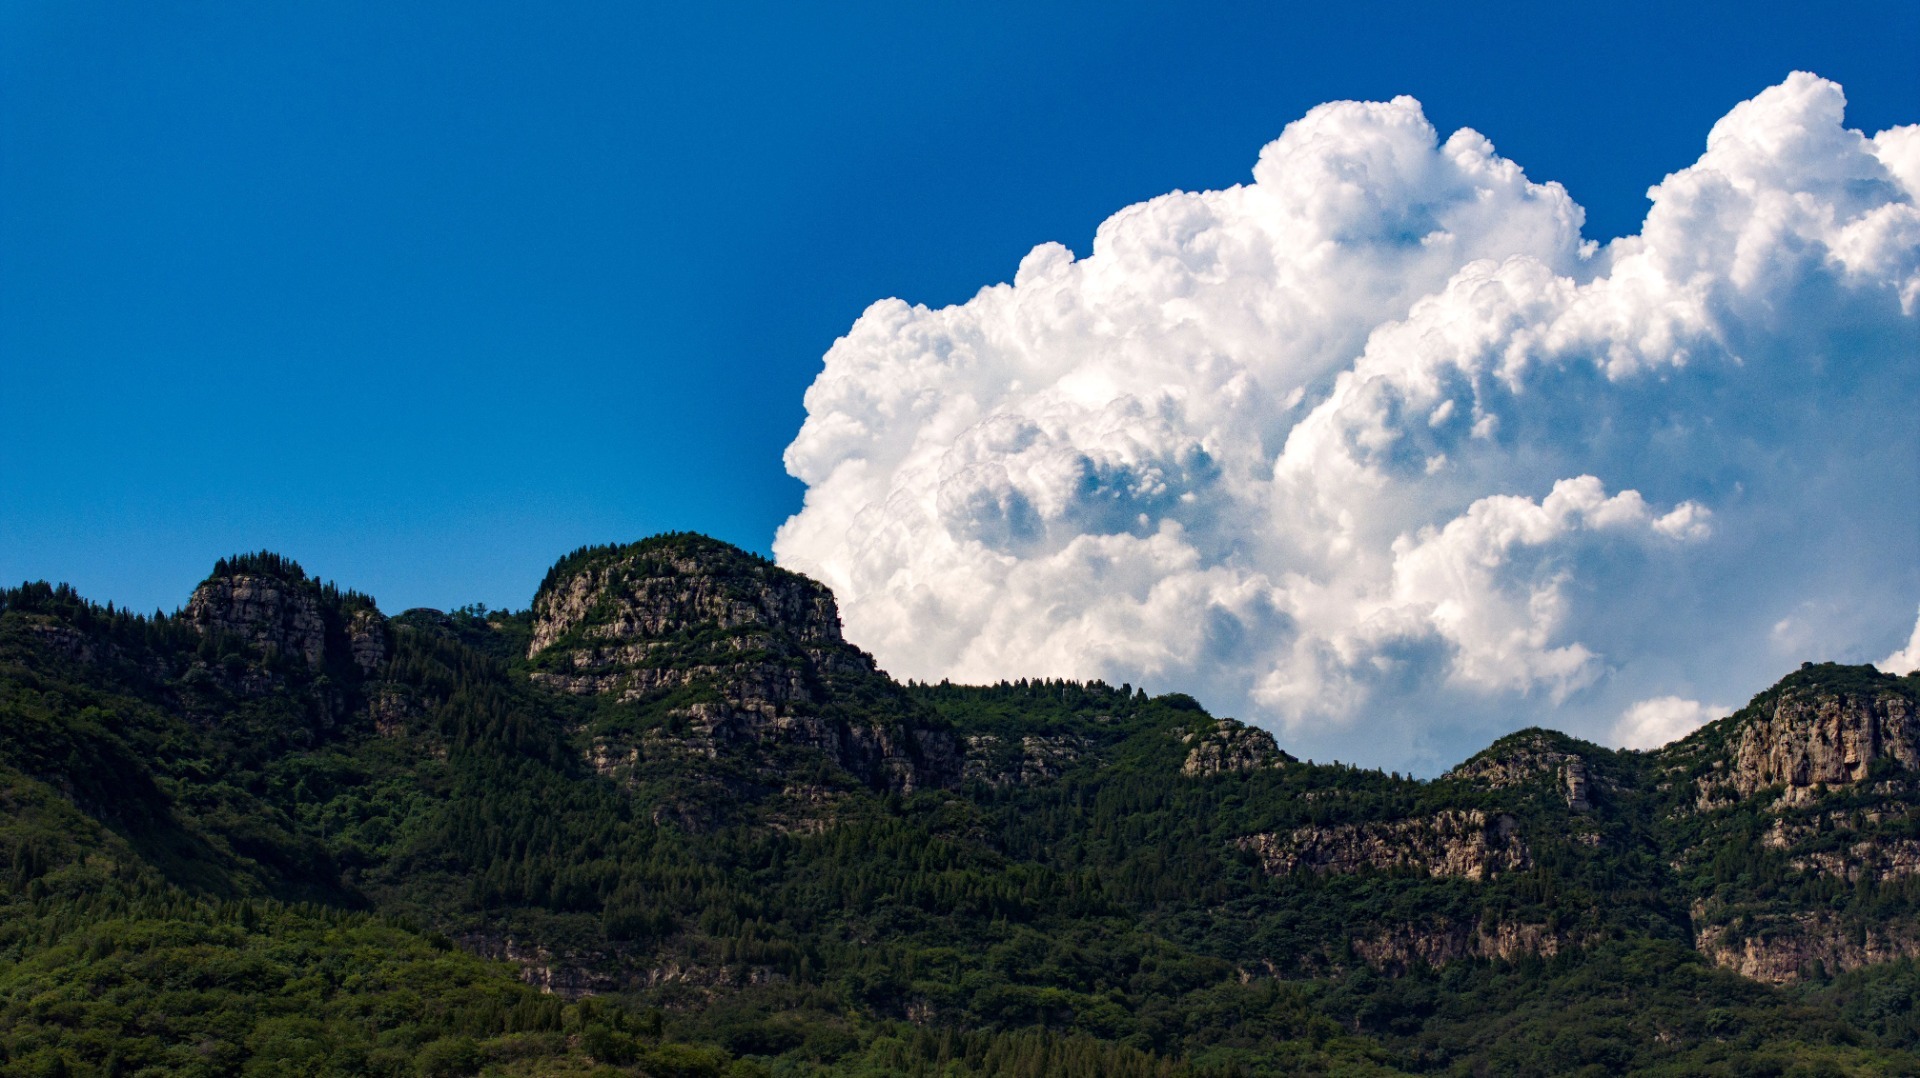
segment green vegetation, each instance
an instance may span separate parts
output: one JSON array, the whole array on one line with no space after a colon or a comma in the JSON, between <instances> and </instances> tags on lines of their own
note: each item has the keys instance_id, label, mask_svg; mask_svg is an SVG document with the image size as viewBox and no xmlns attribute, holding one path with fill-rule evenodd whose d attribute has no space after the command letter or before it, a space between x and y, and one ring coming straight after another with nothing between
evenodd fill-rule
<instances>
[{"instance_id":1,"label":"green vegetation","mask_svg":"<svg viewBox=\"0 0 1920 1078\"><path fill-rule=\"evenodd\" d=\"M1551 768L1503 788L1457 778L1423 783L1350 767L1297 764L1190 777L1181 772L1192 742L1224 728L1189 698L1097 684L898 685L845 664L820 684L822 722L953 733L979 765L948 786L904 791L852 775L804 744L701 751L688 715L724 696L703 674L646 694L567 695L529 677L564 665L528 657L532 613L408 611L390 621L391 646L374 672L331 657L319 670L183 622L92 606L67 589L33 585L0 593L0 1074L1200 1075L1454 1073L1893 1074L1920 1071L1920 972L1907 960L1773 988L1715 968L1693 948L1690 905L1712 897L1749 919L1808 908L1873 923L1912 922L1917 879L1842 885L1793 865L1808 847L1757 855L1773 815L1756 801L1713 815L1674 813L1738 718L1708 728L1673 757L1617 752L1537 731L1488 749L1499 759L1537 744L1582 756L1595 775L1595 810L1571 812ZM1400 867L1270 876L1245 837L1373 826L1471 811L1514 818L1528 863L1481 881ZM657 668L700 673L723 657L808 671L818 649L765 624L663 637ZM724 549L696 536L667 536L633 547L582 549L555 566L541 592L593 566L658 578L676 554ZM220 565L310 589L332 634L372 601L321 584L284 559L252 554ZM1911 783L1892 795L1843 790L1806 809L1845 845L1830 816L1911 803ZM1907 693L1916 685L1851 668L1806 669L1789 683ZM802 579L741 556L734 584ZM1912 812L1875 823L1879 842L1916 836ZM1501 933L1535 942L1494 956Z\"/></svg>"}]
</instances>

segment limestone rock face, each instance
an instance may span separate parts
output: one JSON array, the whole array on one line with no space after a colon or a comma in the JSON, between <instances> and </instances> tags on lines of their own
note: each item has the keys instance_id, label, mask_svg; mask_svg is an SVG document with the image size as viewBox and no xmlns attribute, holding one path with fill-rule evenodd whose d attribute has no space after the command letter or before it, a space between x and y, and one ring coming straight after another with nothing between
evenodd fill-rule
<instances>
[{"instance_id":1,"label":"limestone rock face","mask_svg":"<svg viewBox=\"0 0 1920 1078\"><path fill-rule=\"evenodd\" d=\"M348 629L350 652L355 663L362 673L369 676L377 672L384 663L391 651L390 632L387 619L376 610L362 609L353 612Z\"/></svg>"},{"instance_id":2,"label":"limestone rock face","mask_svg":"<svg viewBox=\"0 0 1920 1078\"><path fill-rule=\"evenodd\" d=\"M534 680L559 691L669 707L670 726L652 730L643 746L607 745L596 751L625 760L634 747L646 758L711 758L783 746L815 749L868 785L907 792L931 786L950 787L960 782L964 756L954 736L877 669L871 657L843 640L836 604L826 587L734 548L699 536L667 536L628 546L584 552L557 565L535 600L531 657L535 662ZM856 710L842 701L862 701Z\"/></svg>"},{"instance_id":3,"label":"limestone rock face","mask_svg":"<svg viewBox=\"0 0 1920 1078\"><path fill-rule=\"evenodd\" d=\"M1278 766L1293 761L1293 757L1279 749L1272 735L1265 730L1249 726L1232 719L1220 719L1212 731L1202 734L1189 733L1183 738L1191 747L1182 767L1182 775L1197 776L1249 771Z\"/></svg>"},{"instance_id":4,"label":"limestone rock face","mask_svg":"<svg viewBox=\"0 0 1920 1078\"><path fill-rule=\"evenodd\" d=\"M1792 983L1822 974L1831 975L1906 958L1920 958L1920 936L1909 923L1861 924L1824 911L1803 911L1771 917L1738 931L1724 924L1697 930L1694 945L1714 964L1755 980L1778 984Z\"/></svg>"},{"instance_id":5,"label":"limestone rock face","mask_svg":"<svg viewBox=\"0 0 1920 1078\"><path fill-rule=\"evenodd\" d=\"M1068 735L1028 735L1012 738L991 734L975 734L964 737L963 782L983 782L993 788L1029 785L1056 779L1081 758L1087 747L1084 739Z\"/></svg>"},{"instance_id":6,"label":"limestone rock face","mask_svg":"<svg viewBox=\"0 0 1920 1078\"><path fill-rule=\"evenodd\" d=\"M1567 948L1580 946L1585 942L1544 924L1517 922L1503 919L1488 921L1474 919L1411 923L1352 940L1353 952L1370 966L1391 973L1403 973L1419 965L1439 967L1458 960L1472 958L1510 960L1529 955L1551 958Z\"/></svg>"},{"instance_id":7,"label":"limestone rock face","mask_svg":"<svg viewBox=\"0 0 1920 1078\"><path fill-rule=\"evenodd\" d=\"M1791 863L1798 870L1857 883L1864 879L1885 883L1920 874L1920 839L1907 838L1864 839L1840 849L1808 851L1794 858Z\"/></svg>"},{"instance_id":8,"label":"limestone rock face","mask_svg":"<svg viewBox=\"0 0 1920 1078\"><path fill-rule=\"evenodd\" d=\"M1592 807L1590 796L1591 785L1585 761L1578 757L1572 757L1563 765L1561 772L1567 804L1572 811L1582 813L1591 811Z\"/></svg>"},{"instance_id":9,"label":"limestone rock face","mask_svg":"<svg viewBox=\"0 0 1920 1078\"><path fill-rule=\"evenodd\" d=\"M1236 845L1255 854L1268 875L1280 876L1303 870L1322 875L1409 869L1434 877L1451 876L1483 881L1505 872L1524 870L1532 866L1530 851L1519 834L1516 818L1505 814L1489 814L1477 809L1448 809L1427 817L1365 823L1299 827L1285 834L1263 833L1239 839Z\"/></svg>"},{"instance_id":10,"label":"limestone rock face","mask_svg":"<svg viewBox=\"0 0 1920 1078\"><path fill-rule=\"evenodd\" d=\"M1691 931L1697 948L1713 963L1754 979L1784 984L1920 954L1920 925L1903 905L1807 904L1743 884L1726 885L1706 876L1704 866L1733 857L1757 865L1759 881L1826 879L1862 891L1904 885L1920 872L1920 844L1911 827L1920 779L1920 729L1913 684L1866 667L1806 663L1739 712L1653 754L1673 818L1687 817L1688 842L1669 852L1671 866L1694 878L1697 897L1691 904Z\"/></svg>"},{"instance_id":11,"label":"limestone rock face","mask_svg":"<svg viewBox=\"0 0 1920 1078\"><path fill-rule=\"evenodd\" d=\"M1920 721L1910 700L1897 692L1865 693L1819 692L1790 689L1782 691L1767 711L1746 725L1733 752L1726 780L1740 797L1751 796L1756 790L1784 785L1788 804L1812 801L1815 786L1847 786L1866 779L1875 760L1888 759L1904 770L1920 770Z\"/></svg>"},{"instance_id":12,"label":"limestone rock face","mask_svg":"<svg viewBox=\"0 0 1920 1078\"><path fill-rule=\"evenodd\" d=\"M541 591L534 604L535 624L529 656L536 656L574 632L587 641L611 645L592 665L608 665L644 656L647 642L697 629L727 631L753 627L773 627L812 646L843 646L837 607L830 592L816 583L714 542L685 541L592 562Z\"/></svg>"},{"instance_id":13,"label":"limestone rock face","mask_svg":"<svg viewBox=\"0 0 1920 1078\"><path fill-rule=\"evenodd\" d=\"M203 634L217 631L236 635L265 650L302 657L312 670L321 667L325 652L325 627L314 588L264 575L241 573L211 578L196 589L185 610L190 623Z\"/></svg>"},{"instance_id":14,"label":"limestone rock face","mask_svg":"<svg viewBox=\"0 0 1920 1078\"><path fill-rule=\"evenodd\" d=\"M1571 810L1577 813L1591 812L1593 807L1594 781L1587 760L1577 753L1568 751L1558 737L1540 729L1513 735L1447 773L1446 778L1469 782L1486 789L1497 790L1515 788L1534 781L1545 773L1556 772L1561 795Z\"/></svg>"}]
</instances>

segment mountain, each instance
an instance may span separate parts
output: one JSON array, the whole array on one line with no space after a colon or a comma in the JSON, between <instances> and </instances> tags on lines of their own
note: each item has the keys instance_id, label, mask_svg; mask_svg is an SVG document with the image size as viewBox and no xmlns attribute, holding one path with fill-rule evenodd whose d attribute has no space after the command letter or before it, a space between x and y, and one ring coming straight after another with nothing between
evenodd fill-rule
<instances>
[{"instance_id":1,"label":"mountain","mask_svg":"<svg viewBox=\"0 0 1920 1078\"><path fill-rule=\"evenodd\" d=\"M1658 752L1618 752L1539 728L1512 734L1432 782L1294 759L1263 730L1209 714L1192 698L1100 683L898 684L842 637L832 595L815 582L703 536L675 534L563 557L522 612L409 610L392 616L266 552L223 559L176 614L138 617L40 583L0 595L0 1074L644 1074L1205 1075L1323 1073L1920 1073L1920 677L1829 664L1803 666L1729 716Z\"/></svg>"}]
</instances>

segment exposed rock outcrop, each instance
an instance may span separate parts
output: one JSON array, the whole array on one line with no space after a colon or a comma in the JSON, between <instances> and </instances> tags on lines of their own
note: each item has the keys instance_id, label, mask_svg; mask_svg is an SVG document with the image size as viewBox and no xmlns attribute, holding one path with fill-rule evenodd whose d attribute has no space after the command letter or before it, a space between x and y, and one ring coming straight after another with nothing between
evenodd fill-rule
<instances>
[{"instance_id":1,"label":"exposed rock outcrop","mask_svg":"<svg viewBox=\"0 0 1920 1078\"><path fill-rule=\"evenodd\" d=\"M385 662L392 649L388 619L376 610L363 608L353 611L348 624L349 651L355 664L364 675L370 676L376 673Z\"/></svg>"},{"instance_id":2,"label":"exposed rock outcrop","mask_svg":"<svg viewBox=\"0 0 1920 1078\"><path fill-rule=\"evenodd\" d=\"M221 632L237 636L266 651L302 657L310 669L318 669L324 660L326 633L316 590L304 581L296 583L265 574L235 573L211 577L195 590L185 610L189 622L203 634Z\"/></svg>"},{"instance_id":3,"label":"exposed rock outcrop","mask_svg":"<svg viewBox=\"0 0 1920 1078\"><path fill-rule=\"evenodd\" d=\"M1029 785L1058 778L1081 757L1087 747L1084 739L1068 735L1026 735L1016 739L992 734L976 734L964 737L965 753L962 778L966 782L981 782L994 787Z\"/></svg>"},{"instance_id":4,"label":"exposed rock outcrop","mask_svg":"<svg viewBox=\"0 0 1920 1078\"><path fill-rule=\"evenodd\" d=\"M638 747L624 744L604 737L594 737L589 745L586 755L587 763L596 773L609 778L617 778L625 771L640 763L641 753Z\"/></svg>"},{"instance_id":5,"label":"exposed rock outcrop","mask_svg":"<svg viewBox=\"0 0 1920 1078\"><path fill-rule=\"evenodd\" d=\"M1269 875L1280 876L1303 870L1321 874L1407 869L1433 877L1450 876L1483 881L1505 872L1525 870L1531 866L1531 855L1512 816L1477 810L1448 809L1427 817L1368 823L1297 827L1286 834L1262 833L1239 839L1236 845L1253 853Z\"/></svg>"},{"instance_id":6,"label":"exposed rock outcrop","mask_svg":"<svg viewBox=\"0 0 1920 1078\"><path fill-rule=\"evenodd\" d=\"M1712 963L1750 978L1776 984L1791 983L1823 974L1832 975L1880 963L1920 957L1920 927L1910 923L1865 923L1822 911L1805 911L1777 916L1737 929L1724 924L1696 929L1696 946Z\"/></svg>"},{"instance_id":7,"label":"exposed rock outcrop","mask_svg":"<svg viewBox=\"0 0 1920 1078\"><path fill-rule=\"evenodd\" d=\"M1581 945L1580 941L1550 925L1499 920L1446 920L1427 924L1407 924L1350 941L1354 954L1373 968L1399 974L1421 965L1436 967L1467 958L1512 960L1525 956L1552 957L1568 948Z\"/></svg>"},{"instance_id":8,"label":"exposed rock outcrop","mask_svg":"<svg viewBox=\"0 0 1920 1078\"><path fill-rule=\"evenodd\" d=\"M781 745L814 749L868 785L908 792L927 786L955 786L962 776L962 752L951 733L877 669L870 656L843 640L833 595L819 584L724 544L700 536L676 535L651 539L631 546L582 551L557 565L535 599L531 657L539 667L533 679L559 691L664 707L671 722L648 733L644 757L707 757ZM623 759L636 746L607 744L594 751Z\"/></svg>"},{"instance_id":9,"label":"exposed rock outcrop","mask_svg":"<svg viewBox=\"0 0 1920 1078\"><path fill-rule=\"evenodd\" d=\"M847 791L806 783L795 783L781 790L779 800L767 817L768 824L775 830L789 834L819 834L828 831L840 817L840 812L852 797Z\"/></svg>"},{"instance_id":10,"label":"exposed rock outcrop","mask_svg":"<svg viewBox=\"0 0 1920 1078\"><path fill-rule=\"evenodd\" d=\"M1556 773L1561 794L1570 810L1581 814L1593 809L1595 783L1586 758L1567 749L1563 735L1535 729L1509 736L1447 773L1444 778L1468 782L1485 789L1495 790L1516 788L1535 781L1548 772Z\"/></svg>"},{"instance_id":11,"label":"exposed rock outcrop","mask_svg":"<svg viewBox=\"0 0 1920 1078\"><path fill-rule=\"evenodd\" d=\"M1839 904L1798 905L1774 886L1783 879L1820 877L1863 888L1898 882L1920 874L1920 842L1911 834L1912 790L1920 763L1920 716L1916 715L1914 684L1867 667L1807 663L1734 715L1654 754L1674 815L1700 817L1687 825L1687 844L1669 852L1673 868L1694 877L1693 932L1696 947L1715 964L1755 979L1782 984L1920 954L1920 927L1909 914L1864 916ZM1756 867L1753 875L1732 881L1700 871L1707 865L1726 862L1730 850Z\"/></svg>"},{"instance_id":12,"label":"exposed rock outcrop","mask_svg":"<svg viewBox=\"0 0 1920 1078\"><path fill-rule=\"evenodd\" d=\"M1892 839L1865 839L1839 849L1809 851L1794 858L1792 863L1796 869L1856 883L1865 878L1884 883L1920 874L1920 839L1896 838Z\"/></svg>"},{"instance_id":13,"label":"exposed rock outcrop","mask_svg":"<svg viewBox=\"0 0 1920 1078\"><path fill-rule=\"evenodd\" d=\"M1897 692L1858 693L1810 691L1789 686L1742 727L1724 781L1742 799L1764 788L1785 786L1784 800L1791 805L1812 801L1816 786L1847 786L1867 779L1876 760L1887 759L1906 771L1920 769L1920 719L1911 700Z\"/></svg>"},{"instance_id":14,"label":"exposed rock outcrop","mask_svg":"<svg viewBox=\"0 0 1920 1078\"><path fill-rule=\"evenodd\" d=\"M650 540L597 557L585 557L573 572L564 560L535 599L531 658L572 637L591 642L609 642L616 647L594 659L596 665L638 661L654 648L647 646L675 634L773 628L805 644L820 647L845 646L832 593L814 582L723 544L698 537L673 536Z\"/></svg>"},{"instance_id":15,"label":"exposed rock outcrop","mask_svg":"<svg viewBox=\"0 0 1920 1078\"><path fill-rule=\"evenodd\" d=\"M1563 764L1561 773L1567 803L1571 811L1582 813L1592 811L1591 795L1592 786L1585 761L1577 756Z\"/></svg>"},{"instance_id":16,"label":"exposed rock outcrop","mask_svg":"<svg viewBox=\"0 0 1920 1078\"><path fill-rule=\"evenodd\" d=\"M1182 740L1191 747L1182 767L1182 775L1195 776L1248 771L1279 766L1294 761L1293 757L1280 749L1271 734L1262 729L1244 724L1232 719L1219 719L1211 731L1185 734Z\"/></svg>"},{"instance_id":17,"label":"exposed rock outcrop","mask_svg":"<svg viewBox=\"0 0 1920 1078\"><path fill-rule=\"evenodd\" d=\"M1875 807L1818 812L1788 811L1775 818L1760 840L1763 849L1790 851L1792 867L1800 871L1857 882L1864 878L1885 882L1920 874L1920 840L1898 832L1882 833L1883 826L1903 824L1913 810L1905 800L1889 800ZM1885 783L1885 793L1900 792L1893 783Z\"/></svg>"}]
</instances>

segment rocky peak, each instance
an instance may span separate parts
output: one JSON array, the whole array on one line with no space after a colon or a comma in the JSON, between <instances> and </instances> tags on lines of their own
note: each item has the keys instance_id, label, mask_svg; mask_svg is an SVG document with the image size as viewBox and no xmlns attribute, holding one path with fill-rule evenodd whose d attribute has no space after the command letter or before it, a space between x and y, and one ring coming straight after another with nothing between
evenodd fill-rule
<instances>
[{"instance_id":1,"label":"rocky peak","mask_svg":"<svg viewBox=\"0 0 1920 1078\"><path fill-rule=\"evenodd\" d=\"M326 627L320 606L320 590L317 582L308 579L295 562L264 552L220 561L211 576L196 588L185 610L188 622L204 635L219 632L237 636L263 650L302 657L310 669L319 669L325 657Z\"/></svg>"},{"instance_id":2,"label":"rocky peak","mask_svg":"<svg viewBox=\"0 0 1920 1078\"><path fill-rule=\"evenodd\" d=\"M1743 798L1762 788L1786 786L1789 800L1807 800L1813 787L1851 785L1867 778L1875 762L1885 758L1904 770L1920 770L1920 721L1912 696L1891 684L1876 689L1844 689L1830 686L1786 684L1746 722L1733 749L1729 778L1732 786Z\"/></svg>"},{"instance_id":3,"label":"rocky peak","mask_svg":"<svg viewBox=\"0 0 1920 1078\"><path fill-rule=\"evenodd\" d=\"M377 671L392 650L388 622L368 597L327 584L307 575L297 563L268 551L219 560L212 574L196 588L185 609L186 620L204 636L217 633L240 638L263 652L299 657L312 672L327 668L368 677Z\"/></svg>"},{"instance_id":4,"label":"rocky peak","mask_svg":"<svg viewBox=\"0 0 1920 1078\"><path fill-rule=\"evenodd\" d=\"M1181 770L1184 775L1197 776L1262 769L1294 762L1294 757L1280 749L1270 732L1228 718L1216 720L1212 730L1187 732L1181 740L1191 747Z\"/></svg>"},{"instance_id":5,"label":"rocky peak","mask_svg":"<svg viewBox=\"0 0 1920 1078\"><path fill-rule=\"evenodd\" d=\"M650 640L703 632L735 632L749 628L777 632L810 646L836 647L843 645L837 608L830 592L819 584L741 550L702 536L678 534L657 537L623 547L586 548L562 560L549 573L533 602L534 629L529 658L555 647L592 647L603 644Z\"/></svg>"},{"instance_id":6,"label":"rocky peak","mask_svg":"<svg viewBox=\"0 0 1920 1078\"><path fill-rule=\"evenodd\" d=\"M677 735L655 731L661 752L708 759L784 745L812 747L869 785L905 790L960 782L963 755L952 736L842 636L835 600L824 586L754 555L703 536L674 533L628 545L582 549L551 570L533 602L532 678L550 688L581 695L603 695L644 707L668 707ZM665 704L676 692L698 687L713 698ZM619 756L630 746L609 744L603 750Z\"/></svg>"},{"instance_id":7,"label":"rocky peak","mask_svg":"<svg viewBox=\"0 0 1920 1078\"><path fill-rule=\"evenodd\" d=\"M1558 792L1572 811L1582 813L1591 811L1593 804L1594 780L1586 754L1576 750L1586 746L1565 735L1542 729L1528 729L1504 738L1446 774L1445 778L1470 783L1484 789L1496 790L1520 787L1550 775Z\"/></svg>"},{"instance_id":8,"label":"rocky peak","mask_svg":"<svg viewBox=\"0 0 1920 1078\"><path fill-rule=\"evenodd\" d=\"M1698 767L1696 807L1705 811L1778 787L1783 806L1813 803L1820 788L1852 786L1866 781L1879 766L1908 771L1920 770L1920 714L1916 678L1885 675L1871 667L1810 663L1759 695L1743 709L1662 752L1675 765Z\"/></svg>"},{"instance_id":9,"label":"rocky peak","mask_svg":"<svg viewBox=\"0 0 1920 1078\"><path fill-rule=\"evenodd\" d=\"M733 702L772 714L825 703L822 687L836 674L857 679L882 677L868 655L842 640L835 601L826 587L749 553L700 535L670 534L627 545L583 549L557 563L535 597L529 658L537 665L536 680L563 691L636 700L698 681L719 683Z\"/></svg>"}]
</instances>

